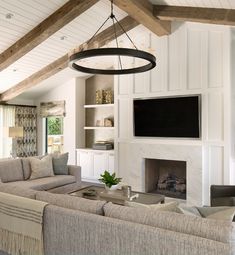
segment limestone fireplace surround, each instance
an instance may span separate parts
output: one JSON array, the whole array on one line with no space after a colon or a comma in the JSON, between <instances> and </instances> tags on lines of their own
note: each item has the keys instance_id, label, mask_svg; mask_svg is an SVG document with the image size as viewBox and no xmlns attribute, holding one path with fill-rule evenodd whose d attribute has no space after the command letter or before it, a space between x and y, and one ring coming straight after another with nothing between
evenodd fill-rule
<instances>
[{"instance_id":1,"label":"limestone fireplace surround","mask_svg":"<svg viewBox=\"0 0 235 255\"><path fill-rule=\"evenodd\" d=\"M119 175L123 177L123 179L131 185L133 189L145 192L145 159L156 159L167 160L184 161L186 162L187 180L187 184L186 203L199 206L204 204L203 199L203 174L202 145L188 145L166 144L151 144L140 142L131 143L119 143Z\"/></svg>"}]
</instances>

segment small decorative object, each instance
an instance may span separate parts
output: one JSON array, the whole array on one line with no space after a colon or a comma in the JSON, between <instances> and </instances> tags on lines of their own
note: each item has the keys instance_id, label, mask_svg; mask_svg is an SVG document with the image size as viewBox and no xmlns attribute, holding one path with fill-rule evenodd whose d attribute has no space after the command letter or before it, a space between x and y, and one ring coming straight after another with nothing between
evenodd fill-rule
<instances>
[{"instance_id":1,"label":"small decorative object","mask_svg":"<svg viewBox=\"0 0 235 255\"><path fill-rule=\"evenodd\" d=\"M102 125L102 121L100 120L96 120L96 125L97 127L101 127Z\"/></svg>"},{"instance_id":2,"label":"small decorative object","mask_svg":"<svg viewBox=\"0 0 235 255\"><path fill-rule=\"evenodd\" d=\"M85 196L92 197L96 196L97 194L96 190L92 189L88 189L88 190L83 192L82 194L85 198Z\"/></svg>"},{"instance_id":3,"label":"small decorative object","mask_svg":"<svg viewBox=\"0 0 235 255\"><path fill-rule=\"evenodd\" d=\"M110 88L109 90L104 90L104 103L107 104L112 104L113 102L113 92Z\"/></svg>"},{"instance_id":4,"label":"small decorative object","mask_svg":"<svg viewBox=\"0 0 235 255\"><path fill-rule=\"evenodd\" d=\"M131 186L125 185L123 186L122 187L123 195L129 198L131 197Z\"/></svg>"},{"instance_id":5,"label":"small decorative object","mask_svg":"<svg viewBox=\"0 0 235 255\"><path fill-rule=\"evenodd\" d=\"M117 178L115 173L111 174L107 171L104 172L104 173L100 175L102 177L98 180L101 182L105 184L106 191L107 190L116 190L118 188L118 184L121 182L122 178Z\"/></svg>"},{"instance_id":6,"label":"small decorative object","mask_svg":"<svg viewBox=\"0 0 235 255\"><path fill-rule=\"evenodd\" d=\"M95 100L96 104L103 104L104 98L104 90L96 90L96 96Z\"/></svg>"},{"instance_id":7,"label":"small decorative object","mask_svg":"<svg viewBox=\"0 0 235 255\"><path fill-rule=\"evenodd\" d=\"M113 127L113 123L112 119L108 118L105 118L104 121L104 126L107 127Z\"/></svg>"}]
</instances>

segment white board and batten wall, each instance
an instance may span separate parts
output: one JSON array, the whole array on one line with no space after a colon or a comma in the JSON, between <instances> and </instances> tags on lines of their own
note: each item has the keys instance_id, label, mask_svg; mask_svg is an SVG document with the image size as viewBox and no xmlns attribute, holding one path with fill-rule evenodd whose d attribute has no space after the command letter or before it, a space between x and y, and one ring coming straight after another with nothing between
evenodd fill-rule
<instances>
[{"instance_id":1,"label":"white board and batten wall","mask_svg":"<svg viewBox=\"0 0 235 255\"><path fill-rule=\"evenodd\" d=\"M169 151L171 155L177 155L177 150L182 152L186 150L192 154L181 155L192 167L191 172L188 172L187 179L190 191L189 197L194 204L209 204L209 190L211 184L232 184L231 176L235 176L235 171L233 166L234 148L233 133L231 127L233 118L231 109L233 102L231 95L231 29L227 26L223 26L189 23L173 23L171 36L158 37L146 31L146 35L150 48L156 51L157 65L152 71L140 74L119 76L115 78L116 92L115 96L116 114L115 124L116 128L116 168L123 179L136 190L144 190L143 172L144 158L164 157L158 150ZM185 95L201 94L201 139L138 138L133 136L133 99Z\"/></svg>"}]
</instances>

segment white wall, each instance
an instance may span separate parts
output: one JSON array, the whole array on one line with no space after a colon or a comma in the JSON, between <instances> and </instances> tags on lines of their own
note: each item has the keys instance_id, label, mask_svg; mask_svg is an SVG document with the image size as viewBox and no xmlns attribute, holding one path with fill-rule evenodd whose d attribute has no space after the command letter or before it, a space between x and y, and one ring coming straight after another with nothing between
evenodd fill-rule
<instances>
[{"instance_id":1,"label":"white wall","mask_svg":"<svg viewBox=\"0 0 235 255\"><path fill-rule=\"evenodd\" d=\"M145 153L146 144L159 146L162 145L182 145L193 146L201 148L202 160L200 163L202 168L202 197L200 202L203 204L209 204L209 188L211 184L227 184L231 183L230 177L232 169L230 163L232 152L231 148L234 147L234 141L231 140L231 91L230 68L230 50L231 32L229 26L221 26L190 23L173 23L172 28L172 34L167 37L158 37L151 34L149 43L152 49L156 50L157 63L157 67L150 72L135 75L123 76L119 76L116 80L116 85L117 125L117 144L119 171L124 177L124 181L128 182L136 188L141 189L141 185L136 186L133 180L130 176L140 178L141 166L135 168L132 159L139 158L141 149L144 155ZM182 95L187 95L190 94L202 94L202 136L200 140L170 139L138 139L133 136L133 98L159 97L163 96ZM139 149L138 154L135 153L137 146ZM146 38L149 38L149 33L146 33ZM155 156L151 152L151 157Z\"/></svg>"},{"instance_id":2,"label":"white wall","mask_svg":"<svg viewBox=\"0 0 235 255\"><path fill-rule=\"evenodd\" d=\"M8 102L9 104L24 105L28 105L32 106L36 104L35 103L33 99L27 99L21 98L19 97L21 96L17 97L13 99Z\"/></svg>"},{"instance_id":3,"label":"white wall","mask_svg":"<svg viewBox=\"0 0 235 255\"><path fill-rule=\"evenodd\" d=\"M80 128L84 122L84 116L78 115L79 109L81 113L80 107L83 107L84 89L85 83L83 79L73 78L67 82L58 86L54 89L50 91L36 100L35 101L39 110L40 102L46 102L60 100L65 100L66 114L64 118L64 152L69 152L69 164L75 164L75 150L77 146L81 146L84 142L82 134ZM38 120L38 150L39 154L43 154L45 151L45 143L44 145L45 137L45 126L42 118L39 115Z\"/></svg>"}]
</instances>

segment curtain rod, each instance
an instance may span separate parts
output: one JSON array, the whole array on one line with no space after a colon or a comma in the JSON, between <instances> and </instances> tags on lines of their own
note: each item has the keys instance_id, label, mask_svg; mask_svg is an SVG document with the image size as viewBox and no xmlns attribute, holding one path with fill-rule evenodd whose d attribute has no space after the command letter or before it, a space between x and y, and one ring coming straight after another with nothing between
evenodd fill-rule
<instances>
[{"instance_id":1,"label":"curtain rod","mask_svg":"<svg viewBox=\"0 0 235 255\"><path fill-rule=\"evenodd\" d=\"M0 103L0 105L7 106L13 106L26 107L32 107L36 108L38 106L32 105L24 105L16 104L12 104Z\"/></svg>"}]
</instances>

